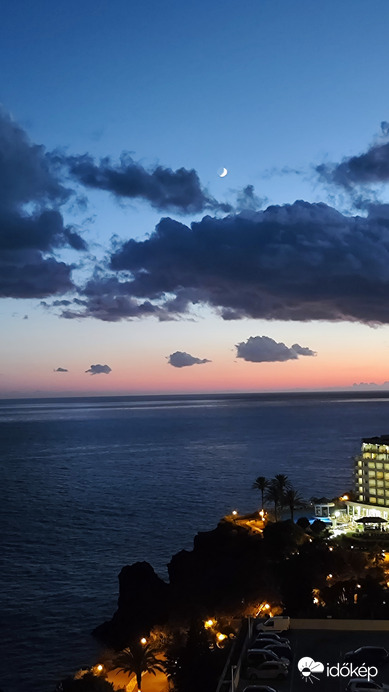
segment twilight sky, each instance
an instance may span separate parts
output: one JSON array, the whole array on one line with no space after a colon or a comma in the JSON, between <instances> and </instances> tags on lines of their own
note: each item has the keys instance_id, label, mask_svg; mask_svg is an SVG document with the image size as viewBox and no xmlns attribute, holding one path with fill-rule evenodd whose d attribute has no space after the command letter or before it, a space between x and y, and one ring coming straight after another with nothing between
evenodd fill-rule
<instances>
[{"instance_id":1,"label":"twilight sky","mask_svg":"<svg viewBox=\"0 0 389 692\"><path fill-rule=\"evenodd\" d=\"M356 382L381 385L389 380L389 135L388 42L389 6L386 0L329 0L321 4L306 0L199 1L195 3L115 0L17 2L3 8L0 29L1 108L0 113L0 397L93 394L131 394L351 388ZM224 166L229 172L223 179L217 174Z\"/></svg>"}]
</instances>

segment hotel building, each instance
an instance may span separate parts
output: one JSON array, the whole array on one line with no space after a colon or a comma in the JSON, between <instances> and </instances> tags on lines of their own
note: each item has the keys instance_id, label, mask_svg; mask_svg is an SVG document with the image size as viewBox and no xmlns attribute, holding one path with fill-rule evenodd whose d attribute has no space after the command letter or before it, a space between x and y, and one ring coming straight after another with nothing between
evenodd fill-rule
<instances>
[{"instance_id":1,"label":"hotel building","mask_svg":"<svg viewBox=\"0 0 389 692\"><path fill-rule=\"evenodd\" d=\"M389 516L389 435L384 435L379 437L363 438L361 452L355 459L355 488L356 502L347 502L348 513L352 519L371 516L379 516L387 520Z\"/></svg>"}]
</instances>

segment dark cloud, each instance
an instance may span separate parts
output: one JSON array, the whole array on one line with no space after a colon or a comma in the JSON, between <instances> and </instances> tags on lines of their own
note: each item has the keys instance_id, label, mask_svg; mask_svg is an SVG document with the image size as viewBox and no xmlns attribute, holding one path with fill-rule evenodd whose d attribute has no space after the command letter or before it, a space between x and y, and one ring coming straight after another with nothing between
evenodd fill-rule
<instances>
[{"instance_id":1,"label":"dark cloud","mask_svg":"<svg viewBox=\"0 0 389 692\"><path fill-rule=\"evenodd\" d=\"M152 314L162 320L191 314L192 305L203 304L211 306L225 319L252 318L286 320L349 320L372 324L389 323L389 215L386 207L375 206L366 218L346 216L324 204L314 204L298 201L292 205L272 206L261 212L216 218L206 217L189 227L169 218L162 219L150 237L143 241L129 240L116 249L111 258L111 277L95 277L85 288L85 305L76 310L68 309L66 317L92 316L106 321Z\"/></svg>"},{"instance_id":2,"label":"dark cloud","mask_svg":"<svg viewBox=\"0 0 389 692\"><path fill-rule=\"evenodd\" d=\"M108 365L94 364L96 365L91 365L89 369L84 372L86 373L90 373L91 375L102 374L108 374L112 371L110 367Z\"/></svg>"},{"instance_id":3,"label":"dark cloud","mask_svg":"<svg viewBox=\"0 0 389 692\"><path fill-rule=\"evenodd\" d=\"M290 360L296 360L300 356L312 356L317 355L308 348L302 347L298 344L294 344L291 348L287 347L283 342L277 342L269 337L265 336L256 336L254 337L249 337L246 342L241 342L236 345L237 353L237 358L241 358L249 362L284 362Z\"/></svg>"},{"instance_id":4,"label":"dark cloud","mask_svg":"<svg viewBox=\"0 0 389 692\"><path fill-rule=\"evenodd\" d=\"M190 366L197 364L203 364L211 362L210 360L206 359L200 359L189 354L185 352L178 351L171 354L168 358L168 363L176 368L180 368Z\"/></svg>"},{"instance_id":5,"label":"dark cloud","mask_svg":"<svg viewBox=\"0 0 389 692\"><path fill-rule=\"evenodd\" d=\"M69 199L71 192L62 185L50 157L45 151L44 147L31 143L26 134L5 112L0 110L0 296L22 298L42 297L66 291L73 287L71 279L71 267L49 255L56 249L65 246L80 250L85 249L85 244L80 235L71 228L64 225L62 216L58 208Z\"/></svg>"},{"instance_id":6,"label":"dark cloud","mask_svg":"<svg viewBox=\"0 0 389 692\"><path fill-rule=\"evenodd\" d=\"M316 171L322 179L326 181L350 190L357 186L367 186L387 182L389 179L389 141L376 143L372 146L363 154L346 158L340 164L322 164L316 167ZM385 135L389 134L389 124L385 122L380 125Z\"/></svg>"},{"instance_id":7,"label":"dark cloud","mask_svg":"<svg viewBox=\"0 0 389 692\"><path fill-rule=\"evenodd\" d=\"M68 372L68 369L60 367L57 368L53 371L55 372L59 372L61 373Z\"/></svg>"},{"instance_id":8,"label":"dark cloud","mask_svg":"<svg viewBox=\"0 0 389 692\"><path fill-rule=\"evenodd\" d=\"M58 155L56 159L57 163L61 163L69 168L70 175L85 187L109 191L119 198L136 199L142 199L150 203L152 207L162 211L174 211L184 213L198 213L208 210L227 212L232 210L231 205L217 202L201 185L198 175L195 170L182 168L175 170L161 166L148 170L139 163L134 161L129 154L123 153L118 164L114 164L109 157L101 159L98 163L89 155L67 157Z\"/></svg>"}]
</instances>

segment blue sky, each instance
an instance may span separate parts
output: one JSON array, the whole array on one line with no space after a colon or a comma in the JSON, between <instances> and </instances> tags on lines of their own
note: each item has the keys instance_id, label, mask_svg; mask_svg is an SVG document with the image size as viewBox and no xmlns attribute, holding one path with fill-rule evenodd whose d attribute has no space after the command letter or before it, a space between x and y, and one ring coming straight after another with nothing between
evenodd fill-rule
<instances>
[{"instance_id":1,"label":"blue sky","mask_svg":"<svg viewBox=\"0 0 389 692\"><path fill-rule=\"evenodd\" d=\"M106 156L114 167L124 151L147 171L162 168L196 170L202 188L215 200L235 206L239 191L251 184L262 206L292 204L296 199L329 204L349 217L357 213L345 188L321 180L314 167L366 152L375 144L384 142L381 122L389 120L387 79L389 6L384 0L315 3L311 1L262 0L184 3L147 1L81 2L18 2L3 8L0 37L3 108L33 142L63 157L90 155L96 164ZM153 391L148 372L151 361L156 391L230 390L272 388L351 386L354 381L386 380L387 326L374 330L357 314L360 323L351 325L349 319L301 320L279 319L279 312L264 320L251 313L229 323L221 320L212 303L195 303L189 320L185 317L166 324L148 316L114 324L94 318L66 320L40 302L60 295L29 298L3 297L0 309L8 334L1 348L0 389L5 396L46 392ZM156 208L146 199L121 197L102 189L93 189L63 172L62 182L75 192L61 210L65 224L71 224L89 246L86 255L66 248L50 248L56 259L77 265L71 272L79 286L111 252L111 238L145 240L164 215L189 227L192 221L200 222L207 209L196 212ZM288 363L277 361L237 362L236 345L259 335L287 345L299 344L318 354L314 358L292 357ZM211 362L175 370L166 360L176 350ZM92 377L84 371L103 360L113 372ZM387 201L387 180L379 180L380 202ZM73 364L68 373L52 373L66 362ZM228 167L228 176L221 180L216 173L220 166ZM351 350L355 356L354 368L348 371ZM76 203L77 194L87 201L86 207ZM116 352L118 330L123 350ZM328 328L333 336L332 347L328 343ZM149 361L141 361L146 348Z\"/></svg>"}]
</instances>

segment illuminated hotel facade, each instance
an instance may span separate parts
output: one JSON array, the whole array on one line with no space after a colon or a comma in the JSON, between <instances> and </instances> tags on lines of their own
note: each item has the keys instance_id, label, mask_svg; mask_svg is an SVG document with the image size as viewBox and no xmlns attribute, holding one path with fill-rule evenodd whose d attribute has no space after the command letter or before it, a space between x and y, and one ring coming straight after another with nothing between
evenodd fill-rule
<instances>
[{"instance_id":1,"label":"illuminated hotel facade","mask_svg":"<svg viewBox=\"0 0 389 692\"><path fill-rule=\"evenodd\" d=\"M368 516L379 516L385 519L389 519L389 435L384 435L379 437L363 438L361 452L355 459L355 475L354 480L355 502L347 502L348 513L353 518Z\"/></svg>"}]
</instances>

